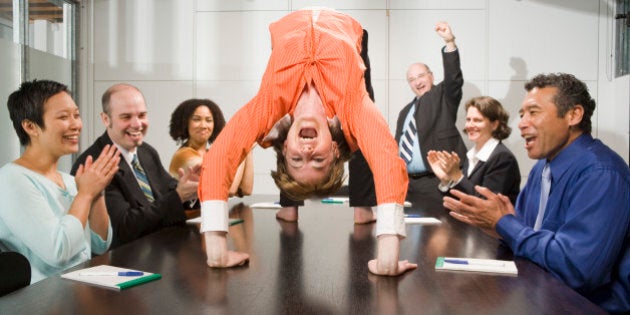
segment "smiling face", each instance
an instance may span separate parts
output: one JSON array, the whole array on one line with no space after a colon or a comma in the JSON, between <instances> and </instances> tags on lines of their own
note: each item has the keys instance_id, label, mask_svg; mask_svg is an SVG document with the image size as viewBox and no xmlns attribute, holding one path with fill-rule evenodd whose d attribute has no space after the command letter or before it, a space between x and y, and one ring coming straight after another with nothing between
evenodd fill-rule
<instances>
[{"instance_id":1,"label":"smiling face","mask_svg":"<svg viewBox=\"0 0 630 315\"><path fill-rule=\"evenodd\" d=\"M107 128L107 132L112 141L130 152L135 152L135 148L142 144L143 140L148 128L148 120L146 106L144 98L142 94L134 88L128 87L115 92L111 96L109 104L109 114L102 113L101 117Z\"/></svg>"},{"instance_id":2,"label":"smiling face","mask_svg":"<svg viewBox=\"0 0 630 315\"><path fill-rule=\"evenodd\" d=\"M209 108L204 105L199 105L195 110L188 122L188 131L189 137L188 141L190 145L197 147L205 147L209 139L213 132L214 128L214 123L213 116Z\"/></svg>"},{"instance_id":3,"label":"smiling face","mask_svg":"<svg viewBox=\"0 0 630 315\"><path fill-rule=\"evenodd\" d=\"M60 92L49 98L44 104L44 111L43 115L44 127L36 140L32 139L33 143L37 142L41 146L47 148L54 156L59 157L78 152L79 146L79 136L82 129L82 121L79 113L79 109L69 94L65 92Z\"/></svg>"},{"instance_id":4,"label":"smiling face","mask_svg":"<svg viewBox=\"0 0 630 315\"><path fill-rule=\"evenodd\" d=\"M415 95L419 97L423 95L427 92L431 90L434 82L434 78L432 72L423 64L419 64L417 63L410 66L407 72L407 80L410 87Z\"/></svg>"},{"instance_id":5,"label":"smiling face","mask_svg":"<svg viewBox=\"0 0 630 315\"><path fill-rule=\"evenodd\" d=\"M332 138L321 99L314 87L307 87L299 98L294 114L294 121L289 130L286 139L284 143L283 154L286 160L287 171L292 178L297 182L303 184L317 184L322 182L328 177L333 162L339 155L337 144Z\"/></svg>"},{"instance_id":6,"label":"smiling face","mask_svg":"<svg viewBox=\"0 0 630 315\"><path fill-rule=\"evenodd\" d=\"M479 150L492 136L493 131L498 127L498 121L491 122L487 117L483 116L479 110L474 106L470 106L467 110L465 128L467 134L469 139L470 140L475 143L477 149Z\"/></svg>"},{"instance_id":7,"label":"smiling face","mask_svg":"<svg viewBox=\"0 0 630 315\"><path fill-rule=\"evenodd\" d=\"M536 88L536 87L527 93L519 113L521 117L519 124L521 135L525 140L525 148L528 152L528 156L533 159L552 159L575 139L581 132L571 130L571 126L578 124L581 119L581 106L576 106L576 109L568 111L564 117L558 117L558 111L554 102L554 98L557 92L557 88L553 87Z\"/></svg>"}]
</instances>

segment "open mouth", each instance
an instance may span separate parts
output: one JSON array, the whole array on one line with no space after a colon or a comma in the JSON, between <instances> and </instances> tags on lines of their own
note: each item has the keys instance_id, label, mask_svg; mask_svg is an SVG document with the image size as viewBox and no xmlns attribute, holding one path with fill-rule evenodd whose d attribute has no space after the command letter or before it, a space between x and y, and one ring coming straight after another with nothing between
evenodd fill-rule
<instances>
[{"instance_id":1,"label":"open mouth","mask_svg":"<svg viewBox=\"0 0 630 315\"><path fill-rule=\"evenodd\" d=\"M317 130L313 128L304 128L300 130L299 135L301 138L309 140L317 137Z\"/></svg>"},{"instance_id":2,"label":"open mouth","mask_svg":"<svg viewBox=\"0 0 630 315\"><path fill-rule=\"evenodd\" d=\"M525 141L525 148L527 149L531 148L536 138L534 136L528 135L522 135L522 137Z\"/></svg>"},{"instance_id":3,"label":"open mouth","mask_svg":"<svg viewBox=\"0 0 630 315\"><path fill-rule=\"evenodd\" d=\"M142 137L142 131L140 130L136 131L128 131L127 134L130 137L134 139L137 139Z\"/></svg>"}]
</instances>

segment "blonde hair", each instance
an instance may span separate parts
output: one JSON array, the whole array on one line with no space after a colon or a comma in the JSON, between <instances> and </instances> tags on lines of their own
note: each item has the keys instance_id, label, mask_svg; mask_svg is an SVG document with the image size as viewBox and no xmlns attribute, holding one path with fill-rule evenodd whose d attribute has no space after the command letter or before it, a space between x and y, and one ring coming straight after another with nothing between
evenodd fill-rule
<instances>
[{"instance_id":1,"label":"blonde hair","mask_svg":"<svg viewBox=\"0 0 630 315\"><path fill-rule=\"evenodd\" d=\"M272 144L276 153L277 165L276 171L272 171L271 175L278 188L288 197L294 200L303 200L312 197L323 197L328 196L338 191L342 185L345 179L345 173L344 164L350 157L350 151L342 131L339 125L329 126L333 141L336 141L339 152L339 157L333 160L333 165L331 166L329 175L322 183L314 184L303 184L299 183L289 175L286 165L286 159L283 153L283 146L287 136L290 126L290 124L280 129L278 137L272 142Z\"/></svg>"}]
</instances>

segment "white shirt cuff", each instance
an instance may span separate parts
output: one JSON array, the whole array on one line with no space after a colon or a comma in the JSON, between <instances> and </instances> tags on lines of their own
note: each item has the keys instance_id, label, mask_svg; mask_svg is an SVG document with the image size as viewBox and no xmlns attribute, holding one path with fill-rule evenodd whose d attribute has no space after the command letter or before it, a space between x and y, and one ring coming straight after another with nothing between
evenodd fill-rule
<instances>
[{"instance_id":1,"label":"white shirt cuff","mask_svg":"<svg viewBox=\"0 0 630 315\"><path fill-rule=\"evenodd\" d=\"M201 203L201 221L200 232L202 233L210 231L221 231L228 232L228 206L227 201L221 200L209 200Z\"/></svg>"},{"instance_id":2,"label":"white shirt cuff","mask_svg":"<svg viewBox=\"0 0 630 315\"><path fill-rule=\"evenodd\" d=\"M456 186L462 181L463 177L462 175L457 181L450 181L446 184L442 184L441 181L438 185L438 189L442 192L445 193L449 191L452 188Z\"/></svg>"},{"instance_id":3,"label":"white shirt cuff","mask_svg":"<svg viewBox=\"0 0 630 315\"><path fill-rule=\"evenodd\" d=\"M387 234L392 235L397 235L401 237L406 237L406 233L404 219L404 206L394 203L389 203L387 204L382 204L377 206L376 236Z\"/></svg>"},{"instance_id":4,"label":"white shirt cuff","mask_svg":"<svg viewBox=\"0 0 630 315\"><path fill-rule=\"evenodd\" d=\"M441 181L438 185L438 189L443 193L449 192L448 191L451 187L452 182L448 182L447 184L442 184Z\"/></svg>"}]
</instances>

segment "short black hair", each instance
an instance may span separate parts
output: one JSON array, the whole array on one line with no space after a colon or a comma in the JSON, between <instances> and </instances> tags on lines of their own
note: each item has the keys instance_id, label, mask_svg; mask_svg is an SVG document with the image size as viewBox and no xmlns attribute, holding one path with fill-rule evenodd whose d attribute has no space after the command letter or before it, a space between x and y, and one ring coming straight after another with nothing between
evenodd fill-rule
<instances>
[{"instance_id":1,"label":"short black hair","mask_svg":"<svg viewBox=\"0 0 630 315\"><path fill-rule=\"evenodd\" d=\"M596 106L595 101L589 93L586 84L578 79L573 74L559 73L552 73L550 74L539 74L525 84L525 88L528 92L535 88L553 87L557 88L557 92L553 99L557 109L558 117L564 117L568 111L577 105L581 105L584 109L584 114L581 121L577 127L584 132L590 134L592 129L591 118L594 112Z\"/></svg>"},{"instance_id":2,"label":"short black hair","mask_svg":"<svg viewBox=\"0 0 630 315\"><path fill-rule=\"evenodd\" d=\"M18 90L14 91L8 98L7 104L10 116L15 130L18 136L21 145L26 146L30 144L30 138L22 126L22 122L26 120L31 121L44 130L45 128L43 117L44 113L44 104L49 98L61 92L70 93L66 85L55 81L47 80L35 80L23 82Z\"/></svg>"}]
</instances>

